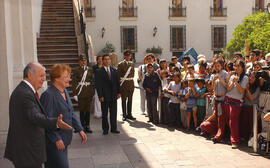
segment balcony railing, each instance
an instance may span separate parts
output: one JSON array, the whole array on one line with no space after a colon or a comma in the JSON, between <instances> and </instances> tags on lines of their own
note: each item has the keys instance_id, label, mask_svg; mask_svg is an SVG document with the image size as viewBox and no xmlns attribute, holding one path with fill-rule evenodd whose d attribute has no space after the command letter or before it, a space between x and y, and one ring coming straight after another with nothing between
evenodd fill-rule
<instances>
[{"instance_id":1,"label":"balcony railing","mask_svg":"<svg viewBox=\"0 0 270 168\"><path fill-rule=\"evenodd\" d=\"M123 8L119 7L119 16L122 17L137 17L137 7Z\"/></svg>"},{"instance_id":2,"label":"balcony railing","mask_svg":"<svg viewBox=\"0 0 270 168\"><path fill-rule=\"evenodd\" d=\"M96 7L90 8L91 7L86 7L85 10L85 16L88 17L96 17L95 8Z\"/></svg>"},{"instance_id":3,"label":"balcony railing","mask_svg":"<svg viewBox=\"0 0 270 168\"><path fill-rule=\"evenodd\" d=\"M253 14L257 12L266 12L267 13L268 12L267 8L254 8L253 6L252 11Z\"/></svg>"},{"instance_id":4,"label":"balcony railing","mask_svg":"<svg viewBox=\"0 0 270 168\"><path fill-rule=\"evenodd\" d=\"M169 7L169 17L186 17L186 7L182 8L179 8Z\"/></svg>"},{"instance_id":5,"label":"balcony railing","mask_svg":"<svg viewBox=\"0 0 270 168\"><path fill-rule=\"evenodd\" d=\"M210 8L210 16L213 17L226 17L227 15L227 8L217 8L213 7L215 8L211 7Z\"/></svg>"}]
</instances>

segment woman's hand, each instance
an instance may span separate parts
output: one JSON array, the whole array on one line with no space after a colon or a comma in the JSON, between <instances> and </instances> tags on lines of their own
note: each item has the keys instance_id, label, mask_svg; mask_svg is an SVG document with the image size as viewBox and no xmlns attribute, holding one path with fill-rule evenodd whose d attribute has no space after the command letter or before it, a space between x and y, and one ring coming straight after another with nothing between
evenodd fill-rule
<instances>
[{"instance_id":1,"label":"woman's hand","mask_svg":"<svg viewBox=\"0 0 270 168\"><path fill-rule=\"evenodd\" d=\"M81 137L81 143L85 143L87 140L87 135L83 132L85 131L80 131L80 133L79 133Z\"/></svg>"},{"instance_id":2,"label":"woman's hand","mask_svg":"<svg viewBox=\"0 0 270 168\"><path fill-rule=\"evenodd\" d=\"M57 149L61 151L65 149L65 146L62 140L61 139L57 141L56 144Z\"/></svg>"}]
</instances>

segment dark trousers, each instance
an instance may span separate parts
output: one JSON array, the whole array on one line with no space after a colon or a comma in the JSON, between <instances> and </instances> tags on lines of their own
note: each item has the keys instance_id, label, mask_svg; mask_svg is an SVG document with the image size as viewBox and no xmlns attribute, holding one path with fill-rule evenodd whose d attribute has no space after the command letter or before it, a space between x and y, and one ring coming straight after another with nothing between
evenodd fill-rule
<instances>
[{"instance_id":1,"label":"dark trousers","mask_svg":"<svg viewBox=\"0 0 270 168\"><path fill-rule=\"evenodd\" d=\"M122 96L121 98L122 102L122 107L123 117L132 116L132 99L133 95L131 95L127 97Z\"/></svg>"},{"instance_id":2,"label":"dark trousers","mask_svg":"<svg viewBox=\"0 0 270 168\"><path fill-rule=\"evenodd\" d=\"M180 127L182 126L181 121L180 105L180 103L174 103L170 102L169 104L170 120L169 124L173 126Z\"/></svg>"},{"instance_id":3,"label":"dark trousers","mask_svg":"<svg viewBox=\"0 0 270 168\"><path fill-rule=\"evenodd\" d=\"M83 127L89 126L90 124L90 112L88 111L80 111L80 120Z\"/></svg>"},{"instance_id":4,"label":"dark trousers","mask_svg":"<svg viewBox=\"0 0 270 168\"><path fill-rule=\"evenodd\" d=\"M206 106L197 106L197 120L199 126L204 120L206 113Z\"/></svg>"},{"instance_id":5,"label":"dark trousers","mask_svg":"<svg viewBox=\"0 0 270 168\"><path fill-rule=\"evenodd\" d=\"M149 120L155 123L158 123L159 121L159 119L157 109L157 97L153 96L147 96L147 111L149 116Z\"/></svg>"},{"instance_id":6,"label":"dark trousers","mask_svg":"<svg viewBox=\"0 0 270 168\"><path fill-rule=\"evenodd\" d=\"M24 167L26 166L16 166L15 164L15 168L42 168L42 165L32 166L29 167L29 166Z\"/></svg>"},{"instance_id":7,"label":"dark trousers","mask_svg":"<svg viewBox=\"0 0 270 168\"><path fill-rule=\"evenodd\" d=\"M67 147L62 151L58 150L55 144L46 142L46 146L47 160L45 163L45 168L69 168L68 157Z\"/></svg>"},{"instance_id":8,"label":"dark trousers","mask_svg":"<svg viewBox=\"0 0 270 168\"><path fill-rule=\"evenodd\" d=\"M169 107L168 105L169 101L169 98L168 97L165 97L161 98L161 123L164 124L168 124L169 122L169 115L170 117L169 113L169 109L168 111Z\"/></svg>"},{"instance_id":9,"label":"dark trousers","mask_svg":"<svg viewBox=\"0 0 270 168\"><path fill-rule=\"evenodd\" d=\"M110 102L103 102L101 103L102 115L102 128L104 132L107 132L109 130L108 115L109 111L110 113L110 119L111 131L117 130L117 101L112 101Z\"/></svg>"}]
</instances>

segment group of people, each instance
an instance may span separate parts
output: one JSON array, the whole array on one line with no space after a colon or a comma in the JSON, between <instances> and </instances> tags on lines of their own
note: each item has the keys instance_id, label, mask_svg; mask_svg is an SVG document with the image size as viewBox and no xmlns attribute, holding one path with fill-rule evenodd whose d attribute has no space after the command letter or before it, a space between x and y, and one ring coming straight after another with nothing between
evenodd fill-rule
<instances>
[{"instance_id":1,"label":"group of people","mask_svg":"<svg viewBox=\"0 0 270 168\"><path fill-rule=\"evenodd\" d=\"M40 63L30 63L24 68L23 75L23 80L15 89L10 97L9 112L10 120L5 152L4 157L10 160L16 168L41 168L43 163L45 163L45 168L69 168L68 157L68 147L71 142L73 133L72 129L81 136L81 142L84 143L88 140L86 133L92 133L90 126L90 114L91 108L94 108L96 118L102 117L102 125L103 135L107 135L110 132L118 135L120 132L117 128L117 99L122 98L123 120L135 120L131 113L132 105L132 97L134 89L134 84L133 80L134 74L134 63L130 62L131 56L131 52L127 50L124 54L125 59L119 63L117 70L111 66L111 56L107 54L97 57L97 64L92 67L87 66L87 60L84 55L80 55L78 67L72 70L68 65L62 64L55 64L49 69L50 82L50 86L44 91L40 98L38 91L43 85L46 78L45 68ZM72 81L72 88L74 99L77 103L80 114L80 119L74 112L72 99L67 89ZM108 114L110 114L110 126L108 120Z\"/></svg>"},{"instance_id":2,"label":"group of people","mask_svg":"<svg viewBox=\"0 0 270 168\"><path fill-rule=\"evenodd\" d=\"M258 106L258 127L259 132L266 129L266 124L262 119L265 115L265 119L269 118L270 104L270 52L264 56L259 50L253 50L249 55L244 56L239 52L234 53L233 60L227 60L221 55L214 55L212 62L208 62L203 54L198 56L197 64L192 64L189 56L185 56L179 61L177 57L172 57L169 64L163 59L157 60L154 54L148 54L144 57L143 64L138 67L138 82L141 98L141 108L142 114L149 117L149 122L156 124L164 124L170 127L183 128L188 132L192 129L204 136L208 136L215 143L224 141L224 135L230 134L230 142L233 148L238 148L241 140L247 141L252 137L253 121L253 105Z\"/></svg>"},{"instance_id":3,"label":"group of people","mask_svg":"<svg viewBox=\"0 0 270 168\"><path fill-rule=\"evenodd\" d=\"M234 53L234 60L226 61L222 55L214 55L213 60L210 64L202 54L197 57L197 64L193 65L189 57L185 56L179 61L177 57L173 57L168 65L165 59L158 60L154 54L150 53L144 57L143 64L138 67L138 86L135 86L134 81L135 66L131 59L132 52L128 49L124 53L124 60L120 62L116 68L111 66L111 59L109 54L95 57L97 64L92 67L87 66L86 56L81 55L79 59L80 66L72 70L67 64L56 64L51 67L49 72L50 78L50 85L44 93L39 97L38 91L42 86L46 76L44 67L38 63L28 63L23 72L23 81L15 88L10 98L9 110L10 122L5 153L5 157L12 161L16 168L41 168L44 161L46 168L69 168L67 149L72 139L72 129L80 135L82 144L87 141L87 133L92 133L90 126L90 111L94 108L96 118L102 117L102 124L103 136L110 132L116 134L121 133L117 128L117 100L121 97L122 109L122 120L136 120L132 114L132 98L135 87L140 90L141 106L141 112L154 124L162 124L177 128L185 128L187 132L193 129L203 135L212 137L213 143L222 142L228 126L230 134L232 147L237 148L242 138L248 140L252 134L253 112L253 104L258 105L258 110L266 120L270 120L269 109L270 111L270 52L264 56L259 50L254 50L248 55L243 57L241 53ZM72 77L73 100L77 101L80 114L80 119L74 112L72 99L67 90ZM262 130L262 121L259 116L259 130Z\"/></svg>"}]
</instances>

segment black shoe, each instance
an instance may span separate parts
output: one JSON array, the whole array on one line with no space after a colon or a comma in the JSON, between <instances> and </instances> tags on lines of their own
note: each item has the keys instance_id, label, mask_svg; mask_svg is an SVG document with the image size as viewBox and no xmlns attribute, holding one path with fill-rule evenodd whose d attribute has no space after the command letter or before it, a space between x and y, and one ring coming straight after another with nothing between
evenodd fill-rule
<instances>
[{"instance_id":1,"label":"black shoe","mask_svg":"<svg viewBox=\"0 0 270 168\"><path fill-rule=\"evenodd\" d=\"M103 135L108 135L108 131L103 131Z\"/></svg>"},{"instance_id":2,"label":"black shoe","mask_svg":"<svg viewBox=\"0 0 270 168\"><path fill-rule=\"evenodd\" d=\"M121 132L117 130L112 130L111 133L118 134Z\"/></svg>"},{"instance_id":3,"label":"black shoe","mask_svg":"<svg viewBox=\"0 0 270 168\"><path fill-rule=\"evenodd\" d=\"M153 121L151 120L146 121L149 123Z\"/></svg>"},{"instance_id":4,"label":"black shoe","mask_svg":"<svg viewBox=\"0 0 270 168\"><path fill-rule=\"evenodd\" d=\"M126 121L127 119L127 117L123 117L122 120L122 121Z\"/></svg>"},{"instance_id":5,"label":"black shoe","mask_svg":"<svg viewBox=\"0 0 270 168\"><path fill-rule=\"evenodd\" d=\"M217 139L213 137L212 139L211 137L211 139L214 144L218 143L218 140Z\"/></svg>"},{"instance_id":6,"label":"black shoe","mask_svg":"<svg viewBox=\"0 0 270 168\"><path fill-rule=\"evenodd\" d=\"M137 119L132 116L127 116L127 119L134 120L135 120Z\"/></svg>"},{"instance_id":7,"label":"black shoe","mask_svg":"<svg viewBox=\"0 0 270 168\"><path fill-rule=\"evenodd\" d=\"M201 127L197 127L195 131L197 132L201 132Z\"/></svg>"},{"instance_id":8,"label":"black shoe","mask_svg":"<svg viewBox=\"0 0 270 168\"><path fill-rule=\"evenodd\" d=\"M89 127L85 127L84 130L86 133L92 133L93 132Z\"/></svg>"}]
</instances>

